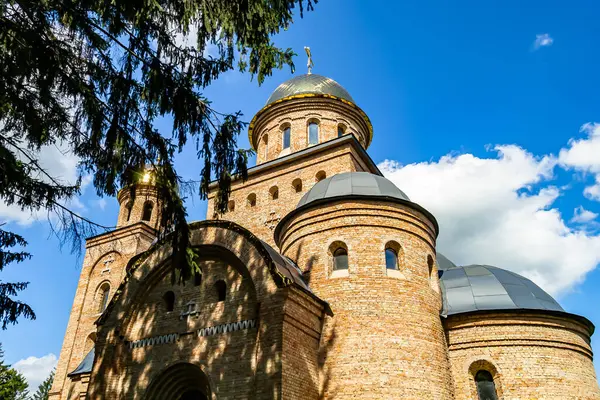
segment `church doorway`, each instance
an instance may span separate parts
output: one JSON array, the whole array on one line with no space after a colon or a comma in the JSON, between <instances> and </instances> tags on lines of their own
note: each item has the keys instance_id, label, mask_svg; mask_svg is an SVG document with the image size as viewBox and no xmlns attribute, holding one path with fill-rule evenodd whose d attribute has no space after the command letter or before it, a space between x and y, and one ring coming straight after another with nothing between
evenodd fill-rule
<instances>
[{"instance_id":1,"label":"church doorway","mask_svg":"<svg viewBox=\"0 0 600 400\"><path fill-rule=\"evenodd\" d=\"M179 363L168 368L156 376L146 391L145 396L145 400L208 400L212 399L208 377L198 366L188 363Z\"/></svg>"}]
</instances>

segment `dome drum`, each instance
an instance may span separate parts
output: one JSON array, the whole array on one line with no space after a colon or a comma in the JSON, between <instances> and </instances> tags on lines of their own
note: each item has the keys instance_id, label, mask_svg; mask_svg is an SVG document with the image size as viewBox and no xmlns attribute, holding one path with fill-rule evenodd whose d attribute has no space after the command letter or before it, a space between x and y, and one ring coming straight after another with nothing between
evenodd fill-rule
<instances>
[{"instance_id":1,"label":"dome drum","mask_svg":"<svg viewBox=\"0 0 600 400\"><path fill-rule=\"evenodd\" d=\"M281 84L273 93L266 104L253 118L250 124L248 133L251 146L254 150L258 150L260 137L267 131L271 131L273 127L273 120L279 116L293 117L293 119L301 118L302 115L316 112L323 115L324 119L349 119L354 127L354 133L366 149L372 140L373 129L368 116L355 103L351 96L341 85L329 78L314 74L297 76ZM364 136L364 144L360 137Z\"/></svg>"},{"instance_id":2,"label":"dome drum","mask_svg":"<svg viewBox=\"0 0 600 400\"><path fill-rule=\"evenodd\" d=\"M412 211L420 221L425 221L433 239L437 238L438 230L438 224L432 214L418 204L411 202L406 194L396 187L392 182L381 176L365 172L347 172L334 175L315 184L299 201L295 209L283 218L274 230L275 242L281 246L281 241L287 227L287 223L298 215L313 207L337 201L348 202L364 200L399 204Z\"/></svg>"},{"instance_id":3,"label":"dome drum","mask_svg":"<svg viewBox=\"0 0 600 400\"><path fill-rule=\"evenodd\" d=\"M287 216L277 227L281 235L278 243L284 255L293 259L304 271L315 294L332 305L333 317L325 320L324 334L321 343L330 350L325 361L324 371L336 369L329 384L336 389L336 397L347 399L373 385L377 396L383 396L379 379L384 374L388 382L384 393L391 398L405 398L409 392L417 398L452 398L450 369L444 349L445 338L439 312L442 305L438 290L437 275L433 263L436 232L432 222L407 201L398 189L391 191L396 197L379 195L383 192L377 186L365 185L362 193L327 197L327 188L332 182L326 179L315 185L296 210ZM386 359L386 363L372 363L368 369L357 369L354 363L343 362L347 354L364 361L379 353ZM433 367L425 374L407 367L415 358L428 360ZM393 249L396 260L390 268L387 249ZM366 182L377 182L367 178Z\"/></svg>"},{"instance_id":4,"label":"dome drum","mask_svg":"<svg viewBox=\"0 0 600 400\"><path fill-rule=\"evenodd\" d=\"M282 152L287 151L289 153L298 152L311 146L315 143L309 143L309 124L315 122L318 126L318 144L327 142L339 137L339 128L343 130L343 135L352 134L365 150L368 146L369 136L369 126L354 109L338 101L330 99L319 99L313 98L309 101L302 99L292 99L282 104L277 104L265 114L258 119L253 121L251 128L252 132L249 139L253 148L257 154L257 165L273 160L282 156ZM283 137L286 128L290 129L290 138L286 148ZM268 146L265 146L265 141L268 141Z\"/></svg>"}]
</instances>

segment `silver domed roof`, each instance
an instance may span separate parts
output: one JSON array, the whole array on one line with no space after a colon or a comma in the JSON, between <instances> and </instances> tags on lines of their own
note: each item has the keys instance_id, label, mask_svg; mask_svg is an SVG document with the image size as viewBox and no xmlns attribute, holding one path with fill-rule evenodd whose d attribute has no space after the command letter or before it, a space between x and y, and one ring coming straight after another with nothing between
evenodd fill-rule
<instances>
[{"instance_id":1,"label":"silver domed roof","mask_svg":"<svg viewBox=\"0 0 600 400\"><path fill-rule=\"evenodd\" d=\"M411 201L406 194L399 189L390 181L384 177L365 172L348 172L338 174L317 183L302 197L296 207L299 208L314 201L330 198L355 195L394 198L406 201Z\"/></svg>"},{"instance_id":2,"label":"silver domed roof","mask_svg":"<svg viewBox=\"0 0 600 400\"><path fill-rule=\"evenodd\" d=\"M279 85L271 95L267 101L267 105L284 98L296 95L305 94L317 94L334 96L354 103L354 101L348 92L339 84L330 78L315 74L305 74L290 79Z\"/></svg>"},{"instance_id":3,"label":"silver domed roof","mask_svg":"<svg viewBox=\"0 0 600 400\"><path fill-rule=\"evenodd\" d=\"M439 271L440 277L440 283L443 295L443 308L442 315L450 315L468 312L486 310L505 310L522 309L556 311L564 312L563 308L548 294L529 279L512 272L492 266L482 265L470 265L459 267L453 267Z\"/></svg>"}]
</instances>

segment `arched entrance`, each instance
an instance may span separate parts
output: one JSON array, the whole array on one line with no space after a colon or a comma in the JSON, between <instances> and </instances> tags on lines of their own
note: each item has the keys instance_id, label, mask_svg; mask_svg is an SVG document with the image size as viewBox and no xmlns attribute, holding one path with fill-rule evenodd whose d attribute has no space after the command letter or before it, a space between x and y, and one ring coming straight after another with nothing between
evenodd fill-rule
<instances>
[{"instance_id":1,"label":"arched entrance","mask_svg":"<svg viewBox=\"0 0 600 400\"><path fill-rule=\"evenodd\" d=\"M212 399L208 377L198 366L188 363L179 363L168 368L159 374L152 382L146 391L145 400L208 400Z\"/></svg>"}]
</instances>

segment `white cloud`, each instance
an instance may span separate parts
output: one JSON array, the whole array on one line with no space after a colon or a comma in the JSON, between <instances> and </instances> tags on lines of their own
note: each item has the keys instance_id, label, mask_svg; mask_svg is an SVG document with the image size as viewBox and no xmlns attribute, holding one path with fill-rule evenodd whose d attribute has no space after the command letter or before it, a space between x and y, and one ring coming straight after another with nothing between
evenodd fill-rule
<instances>
[{"instance_id":1,"label":"white cloud","mask_svg":"<svg viewBox=\"0 0 600 400\"><path fill-rule=\"evenodd\" d=\"M587 223L591 222L597 218L599 214L585 209L584 210L583 206L580 206L574 209L574 211L573 218L572 216L571 222L576 223Z\"/></svg>"},{"instance_id":2,"label":"white cloud","mask_svg":"<svg viewBox=\"0 0 600 400\"><path fill-rule=\"evenodd\" d=\"M533 44L533 49L536 50L542 47L552 46L554 39L547 33L543 33L545 34L537 34L535 40Z\"/></svg>"},{"instance_id":3,"label":"white cloud","mask_svg":"<svg viewBox=\"0 0 600 400\"><path fill-rule=\"evenodd\" d=\"M177 31L175 38L175 43L180 46L185 47L197 48L198 43L197 38L198 27L196 23L192 23L189 27L189 31L185 35L183 32ZM203 57L212 57L217 58L219 55L218 48L217 44L207 41L204 48L203 53ZM220 34L218 31L216 37L218 38Z\"/></svg>"},{"instance_id":4,"label":"white cloud","mask_svg":"<svg viewBox=\"0 0 600 400\"><path fill-rule=\"evenodd\" d=\"M69 152L67 145L49 145L41 148L39 152L35 153L35 157L42 168L59 182L65 184L74 184L77 180L78 176L78 172L77 168L79 161L78 157ZM3 202L0 202L0 222L15 222L21 225L27 226L36 221L47 217L46 211L42 210L33 213L29 210L22 210L14 204L10 206ZM82 203L77 198L73 198L65 204L79 211L86 210ZM86 176L82 181L82 190L91 183L91 177ZM48 181L47 177L40 174L37 178ZM16 153L17 157L23 155Z\"/></svg>"},{"instance_id":5,"label":"white cloud","mask_svg":"<svg viewBox=\"0 0 600 400\"><path fill-rule=\"evenodd\" d=\"M600 201L600 123L586 123L580 128L580 132L585 133L588 137L581 139L571 139L568 144L567 148L562 149L559 154L559 162L564 168L571 169L576 171L595 175L595 183L589 186L584 189L584 195L589 198Z\"/></svg>"},{"instance_id":6,"label":"white cloud","mask_svg":"<svg viewBox=\"0 0 600 400\"><path fill-rule=\"evenodd\" d=\"M600 236L589 234L583 225L575 229L568 226L558 209L552 206L563 190L550 184L557 161L553 156L536 157L517 146L495 146L495 155L488 158L480 158L470 154L444 156L438 161L417 163L403 166L393 161L385 161L379 166L383 173L408 195L414 201L432 212L440 224L440 235L438 239L438 249L457 264L488 264L511 270L528 277L553 294L563 293L584 279L585 275L600 263Z\"/></svg>"},{"instance_id":7,"label":"white cloud","mask_svg":"<svg viewBox=\"0 0 600 400\"><path fill-rule=\"evenodd\" d=\"M29 386L29 392L34 394L38 387L50 374L57 364L57 355L50 353L39 358L33 356L20 360L13 365L12 366L24 376L28 382Z\"/></svg>"},{"instance_id":8,"label":"white cloud","mask_svg":"<svg viewBox=\"0 0 600 400\"><path fill-rule=\"evenodd\" d=\"M94 200L93 203L102 210L105 210L107 204L107 200L104 198L99 198L101 199Z\"/></svg>"}]
</instances>

